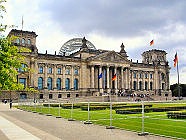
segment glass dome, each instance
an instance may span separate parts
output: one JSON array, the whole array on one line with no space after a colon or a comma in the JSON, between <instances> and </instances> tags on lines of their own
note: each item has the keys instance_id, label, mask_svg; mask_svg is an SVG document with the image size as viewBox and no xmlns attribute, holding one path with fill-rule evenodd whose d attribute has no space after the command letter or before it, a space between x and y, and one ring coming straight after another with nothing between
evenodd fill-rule
<instances>
[{"instance_id":1,"label":"glass dome","mask_svg":"<svg viewBox=\"0 0 186 140\"><path fill-rule=\"evenodd\" d=\"M59 51L59 55L64 55L64 52L66 56L70 56L69 55L80 50L83 44L82 42L82 38L74 38L70 40L63 44ZM96 49L94 45L89 41L87 40L86 44L89 50L90 49Z\"/></svg>"}]
</instances>

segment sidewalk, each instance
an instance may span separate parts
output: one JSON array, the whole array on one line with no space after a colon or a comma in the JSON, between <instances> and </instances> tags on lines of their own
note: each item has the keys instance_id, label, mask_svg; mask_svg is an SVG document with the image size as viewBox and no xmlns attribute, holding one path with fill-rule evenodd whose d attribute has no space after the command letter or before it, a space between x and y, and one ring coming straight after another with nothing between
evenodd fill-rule
<instances>
[{"instance_id":1,"label":"sidewalk","mask_svg":"<svg viewBox=\"0 0 186 140\"><path fill-rule=\"evenodd\" d=\"M83 124L83 122L75 121L68 121L65 119L42 115L35 113L28 112L15 109L16 108L9 109L9 105L1 104L0 102L0 135L1 140L23 140L21 139L28 140L40 140L38 139L45 140L158 140L171 140L168 138L161 137L150 135L142 136L138 136L137 133L132 132L123 130L115 129L106 129L105 126L100 126L91 124L87 125ZM16 139L12 137L16 135ZM11 127L11 132L10 130Z\"/></svg>"}]
</instances>

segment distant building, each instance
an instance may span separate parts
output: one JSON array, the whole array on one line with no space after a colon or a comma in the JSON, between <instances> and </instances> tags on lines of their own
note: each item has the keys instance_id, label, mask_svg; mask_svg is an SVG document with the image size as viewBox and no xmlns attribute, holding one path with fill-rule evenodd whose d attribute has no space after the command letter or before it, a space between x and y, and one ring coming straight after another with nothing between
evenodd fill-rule
<instances>
[{"instance_id":1,"label":"distant building","mask_svg":"<svg viewBox=\"0 0 186 140\"><path fill-rule=\"evenodd\" d=\"M159 50L153 49L142 53L142 63L129 60L123 42L120 47L121 48L120 52L96 49L93 44L85 39L75 38L68 41L62 46L58 54L47 54L47 50L45 54L38 53L38 49L36 45L36 33L34 32L12 29L9 34L9 36L13 35L18 37L14 42L16 46L29 48L32 51L29 53L25 53L27 65L22 65L22 67L28 67L32 70L26 73L23 69L19 69L19 73L18 78L20 83L21 83L26 87L33 87L39 90L39 94L38 98L43 99L54 99L87 96L101 96L106 93L111 93L117 96L124 96L125 94L129 94L142 95L140 94L155 96L169 96L171 95L169 78L170 70L166 56L166 52L163 50ZM24 92L20 93L21 98L28 98L28 94Z\"/></svg>"}]
</instances>

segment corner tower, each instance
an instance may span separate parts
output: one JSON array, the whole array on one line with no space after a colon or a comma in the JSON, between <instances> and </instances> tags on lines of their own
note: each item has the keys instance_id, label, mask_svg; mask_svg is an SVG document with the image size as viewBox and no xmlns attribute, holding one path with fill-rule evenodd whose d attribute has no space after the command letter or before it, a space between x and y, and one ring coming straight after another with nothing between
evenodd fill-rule
<instances>
[{"instance_id":1,"label":"corner tower","mask_svg":"<svg viewBox=\"0 0 186 140\"><path fill-rule=\"evenodd\" d=\"M166 54L168 53L164 52L166 51L153 49L148 51L147 51L142 54L142 63L147 64L154 64L167 65Z\"/></svg>"},{"instance_id":2,"label":"corner tower","mask_svg":"<svg viewBox=\"0 0 186 140\"><path fill-rule=\"evenodd\" d=\"M14 45L21 47L24 47L30 49L32 53L38 53L38 50L36 46L36 37L37 37L36 33L32 31L33 32L27 31L13 29L9 32L8 36L11 37L9 36L13 36L18 37L13 41Z\"/></svg>"}]
</instances>

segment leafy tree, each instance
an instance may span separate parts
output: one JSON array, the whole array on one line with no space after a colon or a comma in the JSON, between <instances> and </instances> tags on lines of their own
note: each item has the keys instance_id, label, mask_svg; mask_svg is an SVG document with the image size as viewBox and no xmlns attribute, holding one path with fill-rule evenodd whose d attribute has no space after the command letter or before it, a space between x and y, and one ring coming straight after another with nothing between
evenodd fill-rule
<instances>
[{"instance_id":1,"label":"leafy tree","mask_svg":"<svg viewBox=\"0 0 186 140\"><path fill-rule=\"evenodd\" d=\"M25 62L25 57L20 53L23 52L28 52L28 49L23 48L19 48L12 43L12 42L17 38L13 36L11 37L5 37L1 34L6 30L7 26L6 25L0 24L0 90L5 90L9 91L14 90L23 90L24 88L24 86L22 84L18 83L18 79L17 74L18 76L18 71L17 71ZM7 0L0 0L0 18L3 18L3 12L6 12L6 10L3 4ZM26 91L29 91L34 92L34 90L30 88L27 88Z\"/></svg>"},{"instance_id":2,"label":"leafy tree","mask_svg":"<svg viewBox=\"0 0 186 140\"><path fill-rule=\"evenodd\" d=\"M20 68L22 63L24 63L24 58L19 51L17 46L12 45L12 38L8 38L2 37L0 39L0 89L3 90L16 90L23 89L23 85L18 83L17 75L18 75L17 69Z\"/></svg>"},{"instance_id":3,"label":"leafy tree","mask_svg":"<svg viewBox=\"0 0 186 140\"><path fill-rule=\"evenodd\" d=\"M172 96L174 96L178 97L179 96L178 89L178 84L174 84L170 86L170 88L172 92ZM181 84L179 85L180 91L180 96L185 97L186 97L186 84Z\"/></svg>"}]
</instances>

